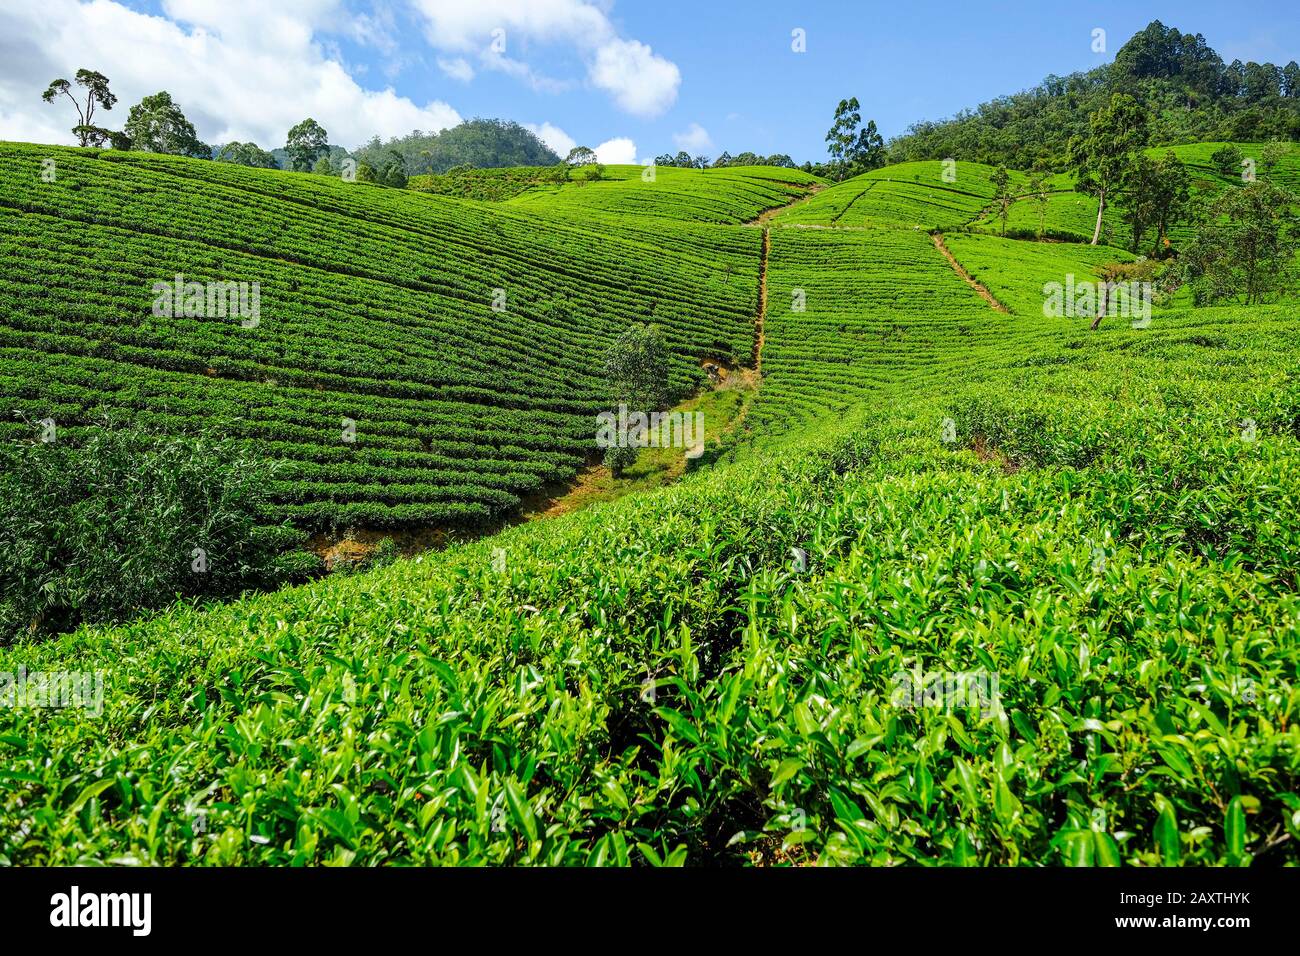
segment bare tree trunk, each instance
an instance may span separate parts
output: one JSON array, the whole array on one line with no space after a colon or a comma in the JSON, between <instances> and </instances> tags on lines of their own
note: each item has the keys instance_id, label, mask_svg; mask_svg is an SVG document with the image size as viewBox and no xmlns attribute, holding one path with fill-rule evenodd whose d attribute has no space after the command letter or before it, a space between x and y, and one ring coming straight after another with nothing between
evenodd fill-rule
<instances>
[{"instance_id":1,"label":"bare tree trunk","mask_svg":"<svg viewBox=\"0 0 1300 956\"><path fill-rule=\"evenodd\" d=\"M1101 284L1101 299L1099 305L1099 309L1095 319L1091 326L1091 330L1094 331L1098 329L1104 316L1108 314L1111 284L1107 278Z\"/></svg>"},{"instance_id":2,"label":"bare tree trunk","mask_svg":"<svg viewBox=\"0 0 1300 956\"><path fill-rule=\"evenodd\" d=\"M1093 237L1091 241L1092 245L1098 245L1103 219L1103 215L1105 204L1106 193L1103 188L1099 193L1099 208Z\"/></svg>"}]
</instances>

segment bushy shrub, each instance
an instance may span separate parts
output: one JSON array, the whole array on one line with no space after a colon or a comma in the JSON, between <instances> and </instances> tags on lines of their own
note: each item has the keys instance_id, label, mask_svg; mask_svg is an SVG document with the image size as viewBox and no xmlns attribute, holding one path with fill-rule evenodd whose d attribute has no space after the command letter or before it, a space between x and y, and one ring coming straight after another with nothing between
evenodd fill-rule
<instances>
[{"instance_id":1,"label":"bushy shrub","mask_svg":"<svg viewBox=\"0 0 1300 956\"><path fill-rule=\"evenodd\" d=\"M183 597L218 597L306 576L315 560L293 547L302 539L291 527L266 524L266 496L274 466L232 441L200 437L168 438L135 428L101 430L80 446L63 441L0 445L0 643L22 634L46 634L69 630L81 623L119 620Z\"/></svg>"}]
</instances>

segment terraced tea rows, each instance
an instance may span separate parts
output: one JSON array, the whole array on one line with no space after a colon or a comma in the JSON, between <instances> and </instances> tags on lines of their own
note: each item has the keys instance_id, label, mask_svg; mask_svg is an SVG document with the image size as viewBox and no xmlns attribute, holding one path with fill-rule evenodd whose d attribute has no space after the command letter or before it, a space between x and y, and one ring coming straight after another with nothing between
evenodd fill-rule
<instances>
[{"instance_id":1,"label":"terraced tea rows","mask_svg":"<svg viewBox=\"0 0 1300 956\"><path fill-rule=\"evenodd\" d=\"M669 167L655 167L652 180L646 180L648 167L634 166L607 167L605 180L592 183L572 183L557 187L539 186L509 202L510 206L581 217L661 217L674 220L734 224L753 220L766 210L777 208L805 194L820 179L798 170L770 168L722 168L696 171Z\"/></svg>"},{"instance_id":2,"label":"terraced tea rows","mask_svg":"<svg viewBox=\"0 0 1300 956\"><path fill-rule=\"evenodd\" d=\"M627 219L621 238L561 216L540 221L536 212L358 186L333 180L149 155L29 147L0 145L0 256L13 264L1 278L0 377L12 399L0 438L31 437L30 421L52 417L68 437L106 413L185 432L208 426L265 442L288 466L275 494L284 512L308 525L465 522L499 514L547 482L570 476L594 447L593 416L606 402L601 375L602 352L630 320L661 324L674 355L671 384L679 395L699 381L699 358L748 356L752 350L759 240L753 232L686 223L673 230ZM259 287L258 317L154 316L155 284L178 276L189 282L240 282ZM43 182L41 160L49 155L58 163L55 181ZM737 199L743 213L769 197ZM731 176L715 190L751 180Z\"/></svg>"},{"instance_id":3,"label":"terraced tea rows","mask_svg":"<svg viewBox=\"0 0 1300 956\"><path fill-rule=\"evenodd\" d=\"M948 267L925 232L895 229L829 231L773 228L768 266L763 388L746 424L765 437L806 428L810 423L882 401L884 388L923 372L929 374L969 359L971 350L1005 336L1009 319L994 312Z\"/></svg>"},{"instance_id":4,"label":"terraced tea rows","mask_svg":"<svg viewBox=\"0 0 1300 956\"><path fill-rule=\"evenodd\" d=\"M991 181L992 167L975 163L909 162L874 170L825 190L812 199L775 217L774 226L814 225L848 227L871 225L946 228L964 224L976 218L992 201L996 191ZM1023 175L1012 172L1010 181L1013 189L1023 180Z\"/></svg>"}]
</instances>

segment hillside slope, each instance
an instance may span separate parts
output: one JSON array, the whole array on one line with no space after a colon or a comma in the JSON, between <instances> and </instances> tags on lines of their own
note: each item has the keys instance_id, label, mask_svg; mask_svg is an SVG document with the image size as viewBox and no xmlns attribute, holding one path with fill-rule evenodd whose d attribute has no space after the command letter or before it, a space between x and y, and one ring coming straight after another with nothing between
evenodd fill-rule
<instances>
[{"instance_id":1,"label":"hillside slope","mask_svg":"<svg viewBox=\"0 0 1300 956\"><path fill-rule=\"evenodd\" d=\"M1300 761L1300 478L1300 339L1292 303L1251 309L1158 309L1149 327L1041 315L1042 284L1108 251L951 234L953 253L1011 309L1000 313L956 273L926 232L980 211L984 187L958 194L895 170L844 204L845 185L826 190L765 226L691 226L674 241L708 233L749 275L733 284L690 270L689 287L723 306L715 333L680 324L678 349L740 334L767 236L764 383L732 458L670 487L360 575L1 650L3 668L100 670L105 676L105 711L0 712L0 862L451 864L1221 864L1297 862ZM652 248L614 231L588 254L594 276L625 275L635 296L663 296L662 275L637 275L620 257L653 267ZM542 206L521 217L455 207L508 249L551 248L558 238L527 232ZM936 678L981 692L937 699L907 692ZM398 196L375 207L420 223L435 214ZM355 195L302 180L327 205ZM657 216L626 222L649 237Z\"/></svg>"},{"instance_id":2,"label":"hillside slope","mask_svg":"<svg viewBox=\"0 0 1300 956\"><path fill-rule=\"evenodd\" d=\"M307 527L464 523L507 512L547 482L570 477L594 449L593 417L604 405L603 351L631 321L653 321L663 327L673 353L672 390L683 396L701 381L700 358L735 360L752 354L760 242L756 234L697 223L623 219L621 231L541 208L477 203L350 184L332 179L145 154L0 144L0 256L13 265L0 276L0 384L10 401L0 438L30 437L29 422L51 417L71 440L106 415L124 416L174 432L208 427L257 441L286 466L274 490L280 511ZM258 287L258 316L154 315L155 283L171 283L236 282ZM715 207L747 219L791 190L749 176L709 177ZM56 162L54 182L41 178L46 157Z\"/></svg>"}]
</instances>

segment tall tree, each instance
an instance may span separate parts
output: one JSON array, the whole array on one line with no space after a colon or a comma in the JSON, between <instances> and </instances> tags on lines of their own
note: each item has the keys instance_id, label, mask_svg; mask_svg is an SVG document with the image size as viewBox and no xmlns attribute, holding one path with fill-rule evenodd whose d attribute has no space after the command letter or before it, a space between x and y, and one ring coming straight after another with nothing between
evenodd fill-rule
<instances>
[{"instance_id":1,"label":"tall tree","mask_svg":"<svg viewBox=\"0 0 1300 956\"><path fill-rule=\"evenodd\" d=\"M1271 297L1295 291L1296 254L1300 251L1300 220L1293 211L1298 197L1265 179L1222 192L1206 209L1202 224L1194 240L1180 258L1198 304L1223 300L1235 300L1245 305L1257 304Z\"/></svg>"},{"instance_id":2,"label":"tall tree","mask_svg":"<svg viewBox=\"0 0 1300 956\"><path fill-rule=\"evenodd\" d=\"M575 146L567 155L565 162L571 166L582 166L595 164L598 160L597 156L594 150L589 147L583 146Z\"/></svg>"},{"instance_id":3,"label":"tall tree","mask_svg":"<svg viewBox=\"0 0 1300 956\"><path fill-rule=\"evenodd\" d=\"M1001 234L1005 236L1008 216L1013 199L1010 188L1010 178L1009 173L1005 166L1000 165L995 170L991 177L995 192L995 202L1002 225Z\"/></svg>"},{"instance_id":4,"label":"tall tree","mask_svg":"<svg viewBox=\"0 0 1300 956\"><path fill-rule=\"evenodd\" d=\"M622 403L629 411L647 414L663 407L669 399L669 371L670 351L659 326L638 324L625 330L606 353L604 370L611 403L615 407ZM606 448L605 461L616 477L636 460L638 449L629 445L613 445Z\"/></svg>"},{"instance_id":5,"label":"tall tree","mask_svg":"<svg viewBox=\"0 0 1300 956\"><path fill-rule=\"evenodd\" d=\"M1090 114L1088 134L1071 138L1069 149L1070 161L1077 174L1077 189L1098 199L1098 212L1091 244L1096 245L1100 239L1104 213L1113 194L1128 177L1138 152L1145 143L1146 131L1143 113L1135 99L1127 94L1117 93L1111 95L1109 103Z\"/></svg>"},{"instance_id":6,"label":"tall tree","mask_svg":"<svg viewBox=\"0 0 1300 956\"><path fill-rule=\"evenodd\" d=\"M833 124L825 138L832 161L841 171L838 178L843 179L848 167L851 153L857 142L859 127L861 123L860 105L857 97L841 100L836 109Z\"/></svg>"},{"instance_id":7,"label":"tall tree","mask_svg":"<svg viewBox=\"0 0 1300 956\"><path fill-rule=\"evenodd\" d=\"M110 131L93 123L96 106L110 111L118 99L109 91L109 79L102 74L82 68L75 75L75 82L87 90L84 105L72 94L72 85L65 79L54 79L41 97L49 104L62 94L72 102L78 113L79 123L71 130L78 138L79 146L101 146L112 137Z\"/></svg>"},{"instance_id":8,"label":"tall tree","mask_svg":"<svg viewBox=\"0 0 1300 956\"><path fill-rule=\"evenodd\" d=\"M130 109L123 131L130 139L132 149L158 153L207 158L211 156L211 148L199 141L194 128L167 91L161 91L151 96L147 96Z\"/></svg>"},{"instance_id":9,"label":"tall tree","mask_svg":"<svg viewBox=\"0 0 1300 956\"><path fill-rule=\"evenodd\" d=\"M828 150L838 174L837 178L841 180L854 173L875 168L883 164L885 155L884 144L873 119L863 128L859 100L854 97L846 100L841 100L836 110L833 124L826 136Z\"/></svg>"},{"instance_id":10,"label":"tall tree","mask_svg":"<svg viewBox=\"0 0 1300 956\"><path fill-rule=\"evenodd\" d=\"M317 158L329 148L326 130L312 118L307 118L291 128L288 134L285 148L291 158L292 169L301 173L311 170Z\"/></svg>"}]
</instances>

